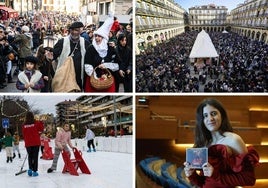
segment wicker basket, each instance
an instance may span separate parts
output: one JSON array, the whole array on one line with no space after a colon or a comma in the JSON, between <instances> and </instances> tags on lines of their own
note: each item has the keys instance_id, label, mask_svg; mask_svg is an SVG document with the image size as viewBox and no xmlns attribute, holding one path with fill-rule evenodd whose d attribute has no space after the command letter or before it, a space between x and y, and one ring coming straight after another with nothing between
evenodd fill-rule
<instances>
[{"instance_id":1,"label":"wicker basket","mask_svg":"<svg viewBox=\"0 0 268 188\"><path fill-rule=\"evenodd\" d=\"M95 75L96 68L99 68L97 67L96 67L93 72L91 76L90 75L90 80L91 86L97 90L102 90L110 88L113 84L114 80L113 76L109 70L107 68L103 69L101 69L105 71L106 78L95 78L94 73Z\"/></svg>"}]
</instances>

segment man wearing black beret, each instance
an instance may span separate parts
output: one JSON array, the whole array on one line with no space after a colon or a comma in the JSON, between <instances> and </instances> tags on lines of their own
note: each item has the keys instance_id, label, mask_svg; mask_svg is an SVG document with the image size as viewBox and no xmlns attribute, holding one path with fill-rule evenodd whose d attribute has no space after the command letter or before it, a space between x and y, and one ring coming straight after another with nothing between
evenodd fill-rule
<instances>
[{"instance_id":1,"label":"man wearing black beret","mask_svg":"<svg viewBox=\"0 0 268 188\"><path fill-rule=\"evenodd\" d=\"M74 22L69 26L69 29L82 28L84 27L83 23L78 21Z\"/></svg>"},{"instance_id":2,"label":"man wearing black beret","mask_svg":"<svg viewBox=\"0 0 268 188\"><path fill-rule=\"evenodd\" d=\"M84 26L82 22L77 21L72 23L69 27L69 35L59 40L55 45L53 51L53 59L58 61L55 68L56 70L60 68L68 56L72 56L74 64L75 74L75 78L77 83L81 90L82 91L83 90L84 68L84 57L86 52L86 48L91 44L88 41L84 40L84 38L80 36ZM62 75L67 77L68 73L67 71L66 75Z\"/></svg>"}]
</instances>

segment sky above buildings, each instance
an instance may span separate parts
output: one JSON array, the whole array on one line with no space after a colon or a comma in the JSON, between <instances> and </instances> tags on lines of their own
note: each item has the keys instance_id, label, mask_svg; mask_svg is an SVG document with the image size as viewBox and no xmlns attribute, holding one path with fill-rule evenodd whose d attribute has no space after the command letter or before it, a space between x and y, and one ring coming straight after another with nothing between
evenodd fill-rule
<instances>
[{"instance_id":1,"label":"sky above buildings","mask_svg":"<svg viewBox=\"0 0 268 188\"><path fill-rule=\"evenodd\" d=\"M65 94L63 95L31 95L22 97L29 103L29 105L34 109L39 109L41 112L45 114L50 113L56 114L56 110L55 105L66 100L73 100L71 101L77 100L75 99L79 97L79 95L72 95Z\"/></svg>"},{"instance_id":2,"label":"sky above buildings","mask_svg":"<svg viewBox=\"0 0 268 188\"><path fill-rule=\"evenodd\" d=\"M228 8L228 12L229 12L233 9L236 8L237 5L245 2L242 0L224 0L226 1L220 0L175 0L175 2L182 6L187 12L189 11L188 9L196 5L203 5L214 4L220 6L226 6Z\"/></svg>"}]
</instances>

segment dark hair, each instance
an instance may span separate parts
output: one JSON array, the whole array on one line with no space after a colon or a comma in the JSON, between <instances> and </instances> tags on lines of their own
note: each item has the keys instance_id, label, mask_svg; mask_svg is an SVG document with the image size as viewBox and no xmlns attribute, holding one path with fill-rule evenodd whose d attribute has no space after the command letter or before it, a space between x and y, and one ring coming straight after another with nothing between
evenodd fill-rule
<instances>
[{"instance_id":1,"label":"dark hair","mask_svg":"<svg viewBox=\"0 0 268 188\"><path fill-rule=\"evenodd\" d=\"M43 48L43 44L42 44L38 47L36 55L39 61L38 63L40 67L42 65L46 58L45 55L45 49Z\"/></svg>"},{"instance_id":2,"label":"dark hair","mask_svg":"<svg viewBox=\"0 0 268 188\"><path fill-rule=\"evenodd\" d=\"M29 125L29 124L33 124L35 122L34 117L34 116L33 112L28 111L26 114L24 124Z\"/></svg>"},{"instance_id":3,"label":"dark hair","mask_svg":"<svg viewBox=\"0 0 268 188\"><path fill-rule=\"evenodd\" d=\"M229 132L233 132L233 128L231 126L227 113L225 109L221 103L215 99L207 98L209 99L204 99L199 105L197 108L196 113L196 121L195 136L195 140L194 147L201 147L208 146L212 140L212 137L210 131L205 127L204 120L203 111L204 107L208 105L212 106L218 110L220 112L222 120L221 125L219 129L220 134L223 135L223 133L227 131Z\"/></svg>"},{"instance_id":4,"label":"dark hair","mask_svg":"<svg viewBox=\"0 0 268 188\"><path fill-rule=\"evenodd\" d=\"M117 41L119 41L123 40L126 36L125 34L119 34L118 39L117 37Z\"/></svg>"}]
</instances>

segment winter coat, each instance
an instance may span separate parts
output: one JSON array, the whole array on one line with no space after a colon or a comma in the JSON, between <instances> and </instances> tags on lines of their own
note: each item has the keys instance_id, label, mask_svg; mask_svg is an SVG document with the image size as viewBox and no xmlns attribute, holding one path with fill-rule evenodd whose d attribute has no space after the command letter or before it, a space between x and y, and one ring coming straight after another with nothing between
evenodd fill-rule
<instances>
[{"instance_id":1,"label":"winter coat","mask_svg":"<svg viewBox=\"0 0 268 188\"><path fill-rule=\"evenodd\" d=\"M0 140L4 143L5 147L12 147L13 146L14 138L11 136L7 136L3 138Z\"/></svg>"},{"instance_id":2,"label":"winter coat","mask_svg":"<svg viewBox=\"0 0 268 188\"><path fill-rule=\"evenodd\" d=\"M67 144L71 147L72 147L71 138L71 131L66 131L62 128L59 128L59 130L57 132L55 140L55 144L56 148L63 149Z\"/></svg>"},{"instance_id":3,"label":"winter coat","mask_svg":"<svg viewBox=\"0 0 268 188\"><path fill-rule=\"evenodd\" d=\"M24 33L26 34L21 34L16 36L14 42L18 44L19 45L18 48L19 58L24 58L28 56L32 55L31 48L32 41L32 37L30 33Z\"/></svg>"},{"instance_id":4,"label":"winter coat","mask_svg":"<svg viewBox=\"0 0 268 188\"><path fill-rule=\"evenodd\" d=\"M17 82L16 83L16 88L20 90L21 90L26 93L33 92L39 92L42 90L40 89L44 87L44 81L42 77L42 73L38 70L34 70L33 72L32 70L32 74L31 76L30 72L24 71L20 73L19 73ZM29 87L28 89L25 88L25 84L29 84L30 82L35 84L33 88Z\"/></svg>"},{"instance_id":5,"label":"winter coat","mask_svg":"<svg viewBox=\"0 0 268 188\"><path fill-rule=\"evenodd\" d=\"M87 128L86 133L85 139L87 140L91 140L95 138L95 135L93 131L89 129L88 130Z\"/></svg>"},{"instance_id":6,"label":"winter coat","mask_svg":"<svg viewBox=\"0 0 268 188\"><path fill-rule=\"evenodd\" d=\"M37 121L32 124L27 125L25 124L23 125L22 130L24 140L25 144L25 147L36 146L40 146L41 144L40 137L40 133L43 132L44 126L42 122L38 121Z\"/></svg>"}]
</instances>

